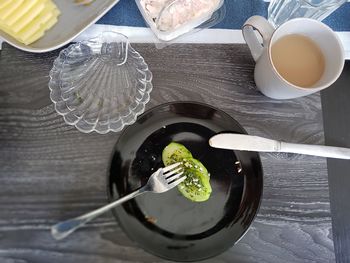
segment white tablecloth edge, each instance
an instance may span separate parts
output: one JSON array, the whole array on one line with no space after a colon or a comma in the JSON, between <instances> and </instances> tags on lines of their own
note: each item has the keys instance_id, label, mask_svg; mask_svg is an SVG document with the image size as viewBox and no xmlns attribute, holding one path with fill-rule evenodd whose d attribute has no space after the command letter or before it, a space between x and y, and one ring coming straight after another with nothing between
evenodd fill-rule
<instances>
[{"instance_id":1,"label":"white tablecloth edge","mask_svg":"<svg viewBox=\"0 0 350 263\"><path fill-rule=\"evenodd\" d=\"M149 28L139 27L118 26L110 25L102 25L96 24L91 26L77 37L73 41L81 41L86 40L95 36L105 31L113 31L121 33L127 36L131 43L160 43ZM183 43L206 44L240 44L245 43L242 35L241 30L223 29L205 29L195 34L184 36L174 41L173 43ZM345 59L350 60L350 32L336 32L340 39L344 47ZM3 41L0 37L0 50Z\"/></svg>"},{"instance_id":2,"label":"white tablecloth edge","mask_svg":"<svg viewBox=\"0 0 350 263\"><path fill-rule=\"evenodd\" d=\"M195 34L184 36L176 40L174 43L187 43L210 44L238 44L245 43L242 34L241 30L221 29L205 29ZM77 37L74 41L79 41L86 40L104 31L115 31L123 34L127 36L131 43L160 43L153 34L149 28L139 27L116 26L110 25L99 25L97 24L90 27ZM343 45L345 53L345 59L350 59L350 32L336 32L340 39Z\"/></svg>"}]
</instances>

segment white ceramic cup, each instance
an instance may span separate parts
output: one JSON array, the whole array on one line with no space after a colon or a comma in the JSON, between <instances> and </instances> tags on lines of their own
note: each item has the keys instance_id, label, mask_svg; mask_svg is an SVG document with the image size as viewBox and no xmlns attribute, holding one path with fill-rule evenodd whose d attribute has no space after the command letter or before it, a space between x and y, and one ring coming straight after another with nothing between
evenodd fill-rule
<instances>
[{"instance_id":1,"label":"white ceramic cup","mask_svg":"<svg viewBox=\"0 0 350 263\"><path fill-rule=\"evenodd\" d=\"M344 65L344 53L342 45L336 34L327 26L321 22L307 18L297 18L286 22L276 29L264 18L260 16L252 16L244 24L242 30L244 38L250 49L252 55L256 63L254 75L255 82L259 90L265 95L274 99L290 99L305 96L319 91L328 87L337 80L341 73ZM277 40L289 34L298 34L306 36L315 42L321 50L325 59L325 70L320 80L311 87L305 88L294 85L283 78L276 69L273 63L271 55L271 47ZM255 29L260 35L263 41L260 41L255 32Z\"/></svg>"}]
</instances>

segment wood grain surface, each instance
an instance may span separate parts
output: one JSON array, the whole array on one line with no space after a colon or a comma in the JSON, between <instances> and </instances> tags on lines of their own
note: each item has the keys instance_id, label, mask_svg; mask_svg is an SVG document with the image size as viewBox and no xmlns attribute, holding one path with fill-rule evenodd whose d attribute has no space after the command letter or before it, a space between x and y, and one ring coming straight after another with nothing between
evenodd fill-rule
<instances>
[{"instance_id":1,"label":"wood grain surface","mask_svg":"<svg viewBox=\"0 0 350 263\"><path fill-rule=\"evenodd\" d=\"M58 221L79 215L106 203L106 175L113 146L119 135L114 133L106 135L82 134L73 127L66 125L63 120L55 111L49 98L48 75L58 51L41 55L23 53L5 44L0 57L0 262L5 263L49 263L63 262L67 263L152 262L166 262L143 251L126 236L118 226L111 214L106 214L65 240L58 242L50 237L50 226ZM294 142L324 144L320 95L316 94L304 98L286 101L271 100L261 95L256 89L253 79L254 63L245 45L176 45L159 51L152 45L133 45L146 59L154 75L154 88L148 108L168 101L191 100L208 103L225 111L238 120L249 133ZM205 262L223 263L236 262L335 262L331 225L326 159L286 154L262 154L264 173L264 195L259 213L250 230L238 244L223 254Z\"/></svg>"}]
</instances>

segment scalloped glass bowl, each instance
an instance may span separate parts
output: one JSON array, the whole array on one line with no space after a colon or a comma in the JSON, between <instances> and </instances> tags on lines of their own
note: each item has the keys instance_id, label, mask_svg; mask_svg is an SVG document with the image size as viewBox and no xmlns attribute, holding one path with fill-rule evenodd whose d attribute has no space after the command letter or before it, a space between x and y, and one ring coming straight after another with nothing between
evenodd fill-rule
<instances>
[{"instance_id":1,"label":"scalloped glass bowl","mask_svg":"<svg viewBox=\"0 0 350 263\"><path fill-rule=\"evenodd\" d=\"M138 116L144 112L145 104L149 101L152 88L152 74L142 56L130 45L126 36L115 32L105 32L100 35L89 40L73 44L61 51L50 72L50 98L54 102L56 111L62 116L67 124L73 125L80 131L86 133L94 131L103 134L113 131L117 132L123 129L125 125L129 125L135 122Z\"/></svg>"}]
</instances>

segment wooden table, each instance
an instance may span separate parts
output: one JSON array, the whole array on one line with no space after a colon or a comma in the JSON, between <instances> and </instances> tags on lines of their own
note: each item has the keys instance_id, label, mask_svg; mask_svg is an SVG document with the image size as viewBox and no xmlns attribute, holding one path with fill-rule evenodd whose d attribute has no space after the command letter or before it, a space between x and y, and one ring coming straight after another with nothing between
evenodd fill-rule
<instances>
[{"instance_id":1,"label":"wooden table","mask_svg":"<svg viewBox=\"0 0 350 263\"><path fill-rule=\"evenodd\" d=\"M111 214L106 214L65 240L57 243L50 235L50 226L60 220L80 215L106 203L106 175L108 171L108 160L119 134L113 133L107 135L83 134L64 123L63 118L56 113L49 98L48 75L57 52L40 55L24 53L5 44L0 56L0 263L24 262L106 263L111 262L165 262L139 249L120 229ZM324 136L320 95L316 94L299 99L284 101L271 100L261 95L256 89L253 79L253 61L245 45L179 45L157 51L153 45L133 45L146 59L154 75L154 88L148 108L168 101L191 100L208 103L225 111L238 120L249 133L294 142L324 144ZM250 230L238 244L223 254L205 262L333 262L335 258L332 236L331 219L326 159L289 154L261 154L264 171L264 195L259 213Z\"/></svg>"}]
</instances>

